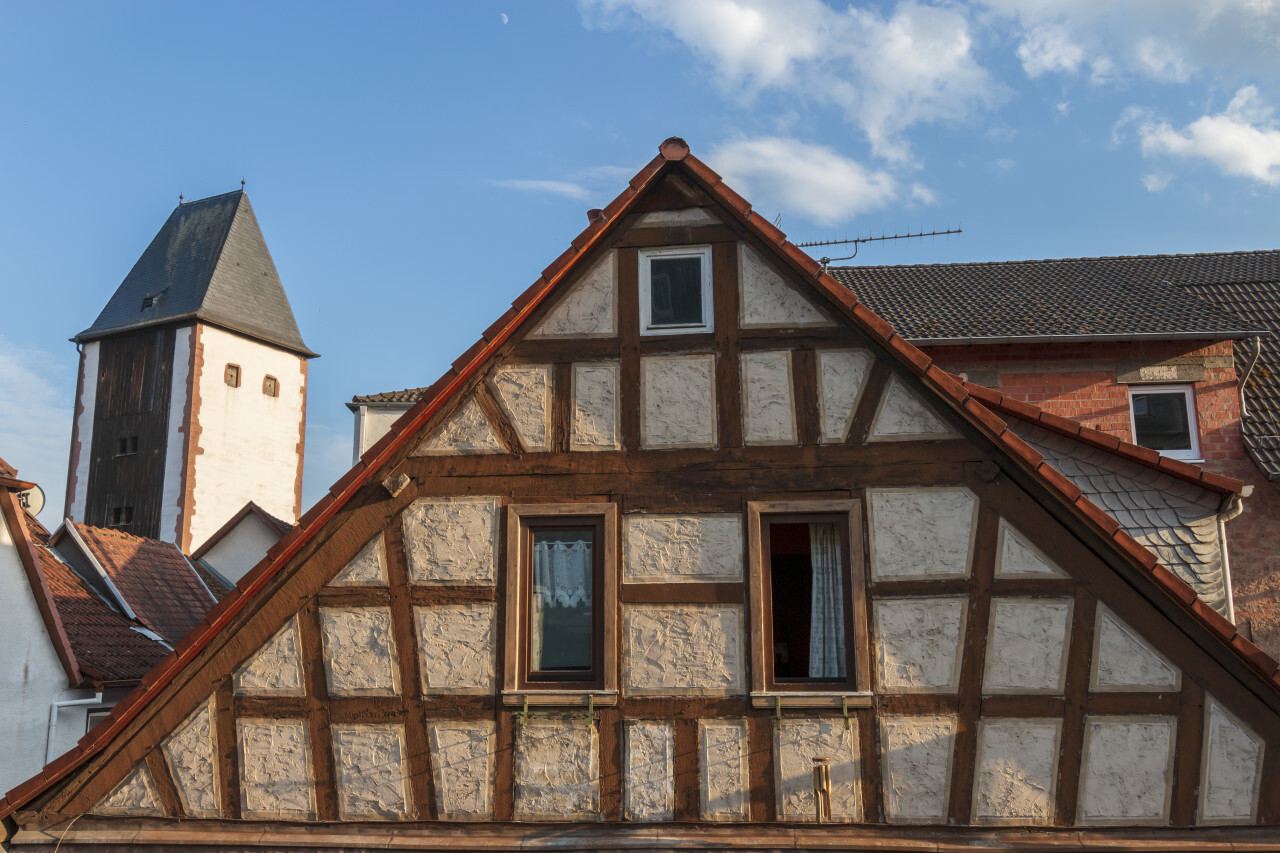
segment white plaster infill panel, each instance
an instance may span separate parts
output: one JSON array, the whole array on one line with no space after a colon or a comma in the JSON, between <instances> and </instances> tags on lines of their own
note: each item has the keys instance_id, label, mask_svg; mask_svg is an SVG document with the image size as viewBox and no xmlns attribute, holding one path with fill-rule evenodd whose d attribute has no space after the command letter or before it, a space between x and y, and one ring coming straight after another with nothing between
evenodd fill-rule
<instances>
[{"instance_id":1,"label":"white plaster infill panel","mask_svg":"<svg viewBox=\"0 0 1280 853\"><path fill-rule=\"evenodd\" d=\"M417 456L468 455L505 453L506 449L474 397L469 397L410 455Z\"/></svg>"},{"instance_id":2,"label":"white plaster infill panel","mask_svg":"<svg viewBox=\"0 0 1280 853\"><path fill-rule=\"evenodd\" d=\"M703 820L719 822L744 822L750 819L750 798L747 720L699 720L700 790L700 812Z\"/></svg>"},{"instance_id":3,"label":"white plaster infill panel","mask_svg":"<svg viewBox=\"0 0 1280 853\"><path fill-rule=\"evenodd\" d=\"M846 439L859 403L872 360L870 354L862 350L819 350L818 355L818 391L822 442L832 444L843 443Z\"/></svg>"},{"instance_id":4,"label":"white plaster infill panel","mask_svg":"<svg viewBox=\"0 0 1280 853\"><path fill-rule=\"evenodd\" d=\"M453 498L419 498L403 511L402 524L404 545L411 583L417 585L474 586L491 586L495 583L498 545L500 503L498 497L457 497Z\"/></svg>"},{"instance_id":5,"label":"white plaster infill panel","mask_svg":"<svg viewBox=\"0 0 1280 853\"><path fill-rule=\"evenodd\" d=\"M401 691L398 658L392 628L392 615L389 607L320 607L325 668L329 694L333 696L397 696Z\"/></svg>"},{"instance_id":6,"label":"white plaster infill panel","mask_svg":"<svg viewBox=\"0 0 1280 853\"><path fill-rule=\"evenodd\" d=\"M743 548L743 523L741 514L662 515L634 513L623 516L624 583L737 582L742 580Z\"/></svg>"},{"instance_id":7,"label":"white plaster infill panel","mask_svg":"<svg viewBox=\"0 0 1280 853\"><path fill-rule=\"evenodd\" d=\"M543 452L550 449L552 372L550 365L517 365L500 368L489 380L495 396L519 436L524 448L531 452Z\"/></svg>"},{"instance_id":8,"label":"white plaster infill panel","mask_svg":"<svg viewBox=\"0 0 1280 853\"><path fill-rule=\"evenodd\" d=\"M440 819L455 821L474 821L491 819L493 814L493 792L495 741L495 723L491 720L472 721L428 721L427 727L437 809Z\"/></svg>"},{"instance_id":9,"label":"white plaster infill panel","mask_svg":"<svg viewBox=\"0 0 1280 853\"><path fill-rule=\"evenodd\" d=\"M343 820L404 820L412 817L411 798L405 732L402 724L335 724L331 728L337 781L339 818Z\"/></svg>"},{"instance_id":10,"label":"white plaster infill panel","mask_svg":"<svg viewBox=\"0 0 1280 853\"><path fill-rule=\"evenodd\" d=\"M616 450L621 448L619 398L618 389L619 367L617 361L574 363L570 419L570 451Z\"/></svg>"},{"instance_id":11,"label":"white plaster infill panel","mask_svg":"<svg viewBox=\"0 0 1280 853\"><path fill-rule=\"evenodd\" d=\"M776 272L758 252L746 244L739 242L740 312L740 327L745 329L756 328L795 328L834 325L832 321L808 298Z\"/></svg>"},{"instance_id":12,"label":"white plaster infill panel","mask_svg":"<svg viewBox=\"0 0 1280 853\"><path fill-rule=\"evenodd\" d=\"M743 439L747 445L787 445L796 443L796 420L792 389L791 351L743 353L740 357L743 410Z\"/></svg>"},{"instance_id":13,"label":"white plaster infill panel","mask_svg":"<svg viewBox=\"0 0 1280 853\"><path fill-rule=\"evenodd\" d=\"M305 695L297 618L296 614L288 620L283 627L237 670L234 676L234 687L236 695L290 696L300 697Z\"/></svg>"},{"instance_id":14,"label":"white plaster infill panel","mask_svg":"<svg viewBox=\"0 0 1280 853\"><path fill-rule=\"evenodd\" d=\"M974 782L972 819L975 824L1000 825L1043 825L1052 823L1056 799L1057 763L1062 720L1053 719L984 719L979 721L976 769Z\"/></svg>"},{"instance_id":15,"label":"white plaster infill panel","mask_svg":"<svg viewBox=\"0 0 1280 853\"><path fill-rule=\"evenodd\" d=\"M306 721L299 719L254 719L242 718L237 720L237 730L241 784L242 818L250 819L309 821L316 818L316 803L312 772L311 749Z\"/></svg>"},{"instance_id":16,"label":"white plaster infill panel","mask_svg":"<svg viewBox=\"0 0 1280 853\"><path fill-rule=\"evenodd\" d=\"M221 817L220 789L215 758L217 751L214 696L209 696L162 744L162 750L186 814L195 817Z\"/></svg>"},{"instance_id":17,"label":"white plaster infill panel","mask_svg":"<svg viewBox=\"0 0 1280 853\"><path fill-rule=\"evenodd\" d=\"M874 580L920 580L969 577L971 568L973 538L976 528L978 501L968 489L963 487L907 487L868 489L868 524L870 536L871 575Z\"/></svg>"},{"instance_id":18,"label":"white plaster infill panel","mask_svg":"<svg viewBox=\"0 0 1280 853\"><path fill-rule=\"evenodd\" d=\"M333 587L353 587L386 586L388 582L387 575L385 547L383 536L380 532L364 546L361 550L328 584Z\"/></svg>"},{"instance_id":19,"label":"white plaster infill panel","mask_svg":"<svg viewBox=\"0 0 1280 853\"><path fill-rule=\"evenodd\" d=\"M949 716L888 716L881 719L881 739L884 806L888 822L899 824L921 824L946 823L950 798L950 772L956 723L956 718Z\"/></svg>"},{"instance_id":20,"label":"white plaster infill panel","mask_svg":"<svg viewBox=\"0 0 1280 853\"><path fill-rule=\"evenodd\" d=\"M892 376L884 391L869 430L868 442L926 440L936 440L959 437L935 411L897 377Z\"/></svg>"},{"instance_id":21,"label":"white plaster infill panel","mask_svg":"<svg viewBox=\"0 0 1280 853\"><path fill-rule=\"evenodd\" d=\"M625 737L624 748L625 797L624 804L625 819L633 821L674 821L675 804L674 781L674 727L672 722L663 720L626 720L624 724Z\"/></svg>"},{"instance_id":22,"label":"white plaster infill panel","mask_svg":"<svg viewBox=\"0 0 1280 853\"><path fill-rule=\"evenodd\" d=\"M1256 822L1258 803L1261 789L1264 742L1261 738L1211 696L1207 696L1205 706L1204 741L1202 750L1200 795L1196 822L1201 825L1228 824L1251 824Z\"/></svg>"},{"instance_id":23,"label":"white plaster infill panel","mask_svg":"<svg viewBox=\"0 0 1280 853\"><path fill-rule=\"evenodd\" d=\"M636 221L635 227L647 227L677 225L708 225L720 223L721 219L705 208L695 208L697 207L649 212L643 215Z\"/></svg>"},{"instance_id":24,"label":"white plaster infill panel","mask_svg":"<svg viewBox=\"0 0 1280 853\"><path fill-rule=\"evenodd\" d=\"M1087 716L1085 724L1085 734L1077 819L1078 824L1118 825L1129 824L1167 824L1169 819L1175 740L1176 718L1157 716Z\"/></svg>"},{"instance_id":25,"label":"white plaster infill panel","mask_svg":"<svg viewBox=\"0 0 1280 853\"><path fill-rule=\"evenodd\" d=\"M106 796L90 812L98 815L123 816L165 817L165 813L154 782L145 764L141 761L121 783Z\"/></svg>"},{"instance_id":26,"label":"white plaster infill panel","mask_svg":"<svg viewBox=\"0 0 1280 853\"><path fill-rule=\"evenodd\" d=\"M743 609L741 605L626 605L623 611L623 684L626 695L730 696L745 693L745 669L743 633Z\"/></svg>"},{"instance_id":27,"label":"white plaster infill panel","mask_svg":"<svg viewBox=\"0 0 1280 853\"><path fill-rule=\"evenodd\" d=\"M495 675L494 621L496 605L491 601L461 604L414 608L421 672L422 694L427 695L489 695L493 691Z\"/></svg>"},{"instance_id":28,"label":"white plaster infill panel","mask_svg":"<svg viewBox=\"0 0 1280 853\"><path fill-rule=\"evenodd\" d=\"M989 694L1008 693L1062 694L1064 690L1069 633L1074 601L1069 599L1019 598L993 598L982 691Z\"/></svg>"},{"instance_id":29,"label":"white plaster infill panel","mask_svg":"<svg viewBox=\"0 0 1280 853\"><path fill-rule=\"evenodd\" d=\"M646 449L711 448L716 445L717 429L714 381L714 354L697 354L674 356L641 357L641 444Z\"/></svg>"},{"instance_id":30,"label":"white plaster infill panel","mask_svg":"<svg viewBox=\"0 0 1280 853\"><path fill-rule=\"evenodd\" d=\"M595 726L587 726L579 719L532 720L518 727L516 737L515 774L515 816L517 820L590 821L599 820L599 757L598 734Z\"/></svg>"},{"instance_id":31,"label":"white plaster infill panel","mask_svg":"<svg viewBox=\"0 0 1280 853\"><path fill-rule=\"evenodd\" d=\"M1031 545L1024 536L1005 520L1001 518L999 526L999 538L996 558L995 577L1000 578L1012 577L1043 578L1066 578L1070 577L1057 564L1038 549Z\"/></svg>"},{"instance_id":32,"label":"white plaster infill panel","mask_svg":"<svg viewBox=\"0 0 1280 853\"><path fill-rule=\"evenodd\" d=\"M1090 690L1097 692L1160 691L1178 691L1181 686L1181 670L1105 606L1099 604L1095 625L1090 681Z\"/></svg>"},{"instance_id":33,"label":"white plaster infill panel","mask_svg":"<svg viewBox=\"0 0 1280 853\"><path fill-rule=\"evenodd\" d=\"M873 605L875 633L874 638L878 689L888 693L957 693L968 606L968 596L957 597L876 599Z\"/></svg>"},{"instance_id":34,"label":"white plaster infill panel","mask_svg":"<svg viewBox=\"0 0 1280 853\"><path fill-rule=\"evenodd\" d=\"M576 283L564 295L545 317L527 336L532 339L558 339L603 338L616 336L616 251L611 250Z\"/></svg>"},{"instance_id":35,"label":"white plaster infill panel","mask_svg":"<svg viewBox=\"0 0 1280 853\"><path fill-rule=\"evenodd\" d=\"M813 822L817 820L813 781L813 758L830 758L831 796L831 820L840 824L861 821L862 803L859 733L856 719L852 720L846 730L844 718L787 718L782 726L774 725L775 783L779 820Z\"/></svg>"}]
</instances>

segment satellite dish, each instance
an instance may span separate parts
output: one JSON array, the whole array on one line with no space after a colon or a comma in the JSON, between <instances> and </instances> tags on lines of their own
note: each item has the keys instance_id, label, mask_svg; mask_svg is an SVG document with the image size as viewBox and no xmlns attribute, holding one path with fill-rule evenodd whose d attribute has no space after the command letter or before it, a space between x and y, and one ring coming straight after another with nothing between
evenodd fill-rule
<instances>
[{"instance_id":1,"label":"satellite dish","mask_svg":"<svg viewBox=\"0 0 1280 853\"><path fill-rule=\"evenodd\" d=\"M33 516L37 515L43 510L45 503L45 495L42 489L38 486L34 486L30 489L18 493L18 499L19 505Z\"/></svg>"}]
</instances>

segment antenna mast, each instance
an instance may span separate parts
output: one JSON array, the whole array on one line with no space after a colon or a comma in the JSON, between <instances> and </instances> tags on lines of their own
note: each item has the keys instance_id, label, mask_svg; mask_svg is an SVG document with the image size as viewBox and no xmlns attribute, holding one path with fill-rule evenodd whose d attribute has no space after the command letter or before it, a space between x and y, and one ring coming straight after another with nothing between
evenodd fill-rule
<instances>
[{"instance_id":1,"label":"antenna mast","mask_svg":"<svg viewBox=\"0 0 1280 853\"><path fill-rule=\"evenodd\" d=\"M824 257L819 259L825 271L829 263L834 260L848 260L857 256L857 245L864 243L902 239L943 236L963 233L962 228L958 227L954 229L949 228L942 231L934 230L934 231L888 235L884 234L878 236L820 241L801 242L795 245L802 248L846 244L853 244L855 248L854 254L843 258L836 258Z\"/></svg>"}]
</instances>

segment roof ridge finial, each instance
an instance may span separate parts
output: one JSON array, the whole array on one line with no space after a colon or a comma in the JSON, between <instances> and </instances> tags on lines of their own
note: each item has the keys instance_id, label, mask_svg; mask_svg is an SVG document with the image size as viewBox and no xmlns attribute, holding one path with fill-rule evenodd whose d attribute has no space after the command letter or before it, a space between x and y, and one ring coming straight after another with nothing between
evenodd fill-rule
<instances>
[{"instance_id":1,"label":"roof ridge finial","mask_svg":"<svg viewBox=\"0 0 1280 853\"><path fill-rule=\"evenodd\" d=\"M243 176L240 182L241 184L241 188L242 194L245 190L245 188L246 182Z\"/></svg>"},{"instance_id":2,"label":"roof ridge finial","mask_svg":"<svg viewBox=\"0 0 1280 853\"><path fill-rule=\"evenodd\" d=\"M179 199L179 203L181 207L184 203L184 195L180 192Z\"/></svg>"}]
</instances>

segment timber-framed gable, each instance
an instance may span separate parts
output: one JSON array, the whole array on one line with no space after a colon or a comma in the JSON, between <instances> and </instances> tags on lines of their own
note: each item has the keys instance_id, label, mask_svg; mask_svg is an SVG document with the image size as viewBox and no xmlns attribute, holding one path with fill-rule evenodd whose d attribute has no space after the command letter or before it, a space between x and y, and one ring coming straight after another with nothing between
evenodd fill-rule
<instances>
[{"instance_id":1,"label":"timber-framed gable","mask_svg":"<svg viewBox=\"0 0 1280 853\"><path fill-rule=\"evenodd\" d=\"M994 415L982 389L962 385L904 342L673 139L549 269L299 523L82 747L0 802L17 824L16 849L65 840L69 847L186 843L282 847L512 847L572 828L565 845L869 846L888 840L925 849L945 838L992 850L1032 840L1068 847L1162 849L1245 840L1280 847L1280 788L1262 781L1280 775L1280 702L1275 663L1255 649ZM1230 501L1240 485L1179 462L1147 461L1187 486ZM810 601L808 629L797 634L778 613L804 614L779 576L805 564ZM815 826L814 758L829 759L829 826ZM711 265L641 268L653 258Z\"/></svg>"}]
</instances>

